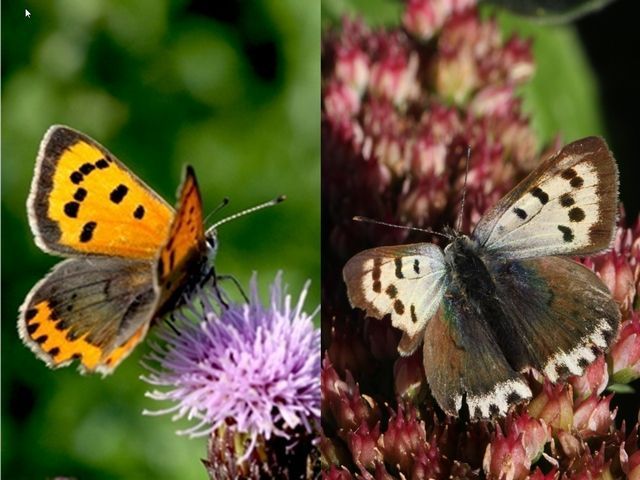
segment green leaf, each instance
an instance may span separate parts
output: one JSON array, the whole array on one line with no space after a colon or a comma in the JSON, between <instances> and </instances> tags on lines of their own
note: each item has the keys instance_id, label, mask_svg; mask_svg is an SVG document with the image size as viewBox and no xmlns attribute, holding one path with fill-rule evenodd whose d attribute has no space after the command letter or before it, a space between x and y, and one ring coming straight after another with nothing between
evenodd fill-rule
<instances>
[{"instance_id":1,"label":"green leaf","mask_svg":"<svg viewBox=\"0 0 640 480\"><path fill-rule=\"evenodd\" d=\"M533 53L536 71L532 80L521 89L524 100L523 110L531 116L533 126L543 144L548 143L559 133L564 143L590 135L606 135L605 129L602 119L597 82L583 50L578 35L572 26L543 26L512 15L502 13L497 17L505 39L512 34L531 38L533 42Z\"/></svg>"}]
</instances>

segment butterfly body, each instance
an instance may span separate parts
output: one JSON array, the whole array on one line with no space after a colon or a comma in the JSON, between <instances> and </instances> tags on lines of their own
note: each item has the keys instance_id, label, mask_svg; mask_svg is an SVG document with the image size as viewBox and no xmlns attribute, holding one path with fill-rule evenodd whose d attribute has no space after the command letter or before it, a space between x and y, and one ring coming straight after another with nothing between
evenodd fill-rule
<instances>
[{"instance_id":1,"label":"butterfly body","mask_svg":"<svg viewBox=\"0 0 640 480\"><path fill-rule=\"evenodd\" d=\"M579 375L610 343L617 333L620 312L607 289L593 272L570 259L558 255L595 253L607 248L613 237L617 196L617 171L614 160L602 139L592 137L569 145L541 165L508 194L482 218L470 236L449 230L450 243L442 250L437 245L425 243L376 248L360 252L348 261L343 271L350 303L377 319L390 314L392 325L404 331L398 347L401 356L412 354L423 343L424 369L432 394L446 413L456 416L465 402L472 418L486 418L497 414L504 415L511 405L530 398L532 393L522 374L531 369L536 369L555 382L569 375Z\"/></svg>"},{"instance_id":2,"label":"butterfly body","mask_svg":"<svg viewBox=\"0 0 640 480\"><path fill-rule=\"evenodd\" d=\"M447 278L446 283L449 287L450 292L454 291L467 296L473 301L477 297L484 299L488 298L495 294L495 290L491 276L486 264L481 255L481 251L478 245L472 239L465 235L458 235L444 248L445 264L447 268Z\"/></svg>"},{"instance_id":3,"label":"butterfly body","mask_svg":"<svg viewBox=\"0 0 640 480\"><path fill-rule=\"evenodd\" d=\"M215 229L205 233L202 215L202 204L193 168L187 167L178 194L178 203L175 211L103 147L85 135L68 127L54 126L47 131L41 143L27 206L29 220L37 245L44 251L69 258L56 265L48 275L34 286L20 309L18 331L25 344L51 367L65 366L78 359L81 371L110 373L145 336L151 322L178 305L184 295L192 291L202 279L211 277L216 250Z\"/></svg>"}]
</instances>

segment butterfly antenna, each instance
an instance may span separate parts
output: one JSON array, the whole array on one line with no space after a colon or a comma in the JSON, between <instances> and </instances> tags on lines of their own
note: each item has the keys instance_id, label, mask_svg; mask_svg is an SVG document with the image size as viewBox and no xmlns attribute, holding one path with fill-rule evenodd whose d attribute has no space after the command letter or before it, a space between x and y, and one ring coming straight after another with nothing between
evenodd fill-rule
<instances>
[{"instance_id":1,"label":"butterfly antenna","mask_svg":"<svg viewBox=\"0 0 640 480\"><path fill-rule=\"evenodd\" d=\"M464 181L463 188L462 198L460 211L458 216L456 230L461 231L463 216L465 200L467 188L467 181L469 169L470 157L471 152L471 148L469 145L467 148L466 165Z\"/></svg>"},{"instance_id":2,"label":"butterfly antenna","mask_svg":"<svg viewBox=\"0 0 640 480\"><path fill-rule=\"evenodd\" d=\"M421 228L402 225L394 224L389 223L361 216L354 216L353 219L355 221L375 224L407 230L416 231L427 233L443 237L449 240L454 240L452 236L444 233L438 232L428 229Z\"/></svg>"},{"instance_id":3,"label":"butterfly antenna","mask_svg":"<svg viewBox=\"0 0 640 480\"><path fill-rule=\"evenodd\" d=\"M223 208L229 204L229 199L228 197L224 197L220 204L216 207L208 214L204 220L204 224L208 223L209 218L218 212Z\"/></svg>"},{"instance_id":4,"label":"butterfly antenna","mask_svg":"<svg viewBox=\"0 0 640 480\"><path fill-rule=\"evenodd\" d=\"M210 227L207 232L214 230L221 225L227 223L240 217L254 212L268 207L274 206L280 203L286 199L286 195L281 195L276 198L269 201L247 209L236 213L229 216L220 220Z\"/></svg>"}]
</instances>

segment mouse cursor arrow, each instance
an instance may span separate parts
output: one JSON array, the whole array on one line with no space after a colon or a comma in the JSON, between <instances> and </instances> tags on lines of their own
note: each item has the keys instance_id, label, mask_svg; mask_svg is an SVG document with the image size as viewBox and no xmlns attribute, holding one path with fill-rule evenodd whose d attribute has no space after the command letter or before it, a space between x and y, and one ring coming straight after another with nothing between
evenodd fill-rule
<instances>
[{"instance_id":1,"label":"mouse cursor arrow","mask_svg":"<svg viewBox=\"0 0 640 480\"><path fill-rule=\"evenodd\" d=\"M31 17L31 13L26 9L25 10L25 17L29 18Z\"/></svg>"}]
</instances>

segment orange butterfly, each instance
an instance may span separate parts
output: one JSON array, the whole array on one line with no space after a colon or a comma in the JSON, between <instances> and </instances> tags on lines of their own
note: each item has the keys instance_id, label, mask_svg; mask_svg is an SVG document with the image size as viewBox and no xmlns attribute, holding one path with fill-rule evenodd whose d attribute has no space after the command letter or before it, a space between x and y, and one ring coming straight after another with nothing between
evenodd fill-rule
<instances>
[{"instance_id":1,"label":"orange butterfly","mask_svg":"<svg viewBox=\"0 0 640 480\"><path fill-rule=\"evenodd\" d=\"M52 126L42 139L27 205L30 225L37 244L44 251L70 258L56 265L48 275L34 286L20 309L18 328L24 343L51 367L65 366L77 358L82 372L110 373L145 336L151 322L173 308L184 293L213 274L213 261L217 248L215 227L228 219L221 221L205 232L200 194L193 169L188 166L178 194L178 203L175 210L162 199L103 147L85 135L66 126ZM278 203L280 198L268 204Z\"/></svg>"}]
</instances>

